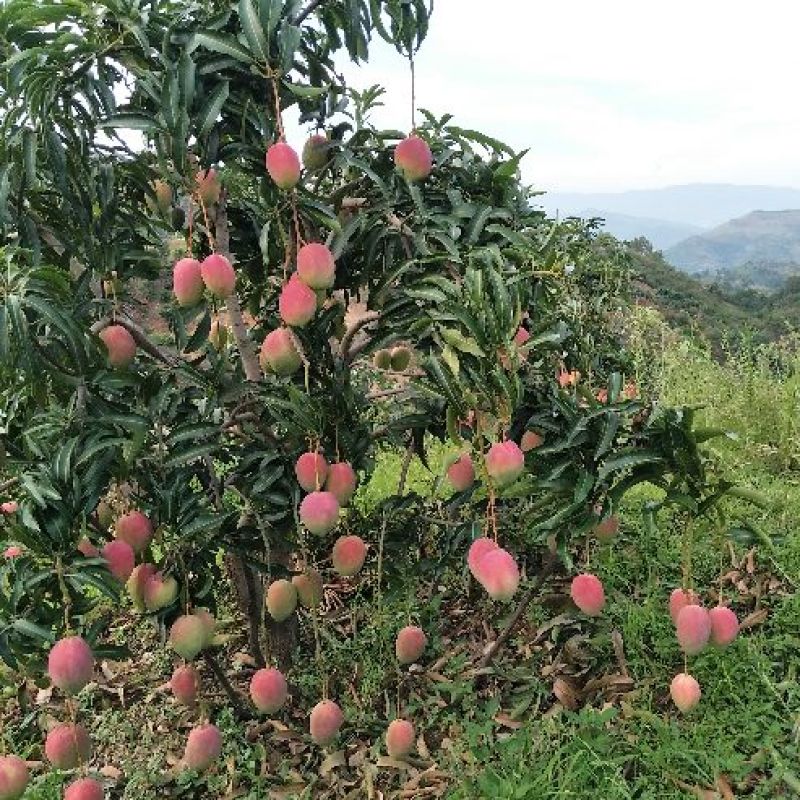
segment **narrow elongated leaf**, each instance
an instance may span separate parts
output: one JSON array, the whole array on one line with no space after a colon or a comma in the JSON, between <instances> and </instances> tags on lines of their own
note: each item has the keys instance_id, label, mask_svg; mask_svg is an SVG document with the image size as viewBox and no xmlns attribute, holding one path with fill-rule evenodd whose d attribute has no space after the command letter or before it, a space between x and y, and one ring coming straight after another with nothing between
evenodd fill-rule
<instances>
[{"instance_id":1,"label":"narrow elongated leaf","mask_svg":"<svg viewBox=\"0 0 800 800\"><path fill-rule=\"evenodd\" d=\"M251 50L260 61L265 64L269 62L269 50L267 40L258 14L252 0L239 0L238 7L238 12L242 28Z\"/></svg>"},{"instance_id":2,"label":"narrow elongated leaf","mask_svg":"<svg viewBox=\"0 0 800 800\"><path fill-rule=\"evenodd\" d=\"M256 60L251 52L232 36L215 32L205 31L194 34L190 48L192 50L199 46L230 56L244 63L251 64Z\"/></svg>"}]
</instances>

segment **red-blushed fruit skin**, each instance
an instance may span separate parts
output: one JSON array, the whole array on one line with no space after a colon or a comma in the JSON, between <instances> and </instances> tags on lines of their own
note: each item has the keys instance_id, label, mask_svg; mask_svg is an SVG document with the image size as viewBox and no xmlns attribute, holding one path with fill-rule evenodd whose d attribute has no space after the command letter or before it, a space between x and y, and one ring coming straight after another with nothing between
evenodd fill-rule
<instances>
[{"instance_id":1,"label":"red-blushed fruit skin","mask_svg":"<svg viewBox=\"0 0 800 800\"><path fill-rule=\"evenodd\" d=\"M307 495L300 504L299 515L302 522L311 533L318 535L323 535L334 529L338 521L340 508L337 499L331 492L323 491L316 491Z\"/></svg>"},{"instance_id":2,"label":"red-blushed fruit skin","mask_svg":"<svg viewBox=\"0 0 800 800\"><path fill-rule=\"evenodd\" d=\"M495 600L506 601L510 600L518 589L520 578L519 568L513 556L504 549L498 547L490 550L478 558L475 572L478 580L490 596Z\"/></svg>"},{"instance_id":3,"label":"red-blushed fruit skin","mask_svg":"<svg viewBox=\"0 0 800 800\"><path fill-rule=\"evenodd\" d=\"M510 485L521 475L524 469L524 454L517 444L511 440L493 444L486 456L486 470L489 475L500 488Z\"/></svg>"},{"instance_id":4,"label":"red-blushed fruit skin","mask_svg":"<svg viewBox=\"0 0 800 800\"><path fill-rule=\"evenodd\" d=\"M195 668L190 665L183 665L176 668L170 680L170 689L177 702L188 707L193 707L195 706L200 686L199 676Z\"/></svg>"},{"instance_id":5,"label":"red-blushed fruit skin","mask_svg":"<svg viewBox=\"0 0 800 800\"><path fill-rule=\"evenodd\" d=\"M108 361L111 366L118 368L125 368L133 362L137 349L135 341L129 331L121 325L108 325L98 335L106 346Z\"/></svg>"},{"instance_id":6,"label":"red-blushed fruit skin","mask_svg":"<svg viewBox=\"0 0 800 800\"><path fill-rule=\"evenodd\" d=\"M571 586L570 594L574 602L579 609L589 616L596 616L600 614L605 604L605 595L602 583L595 575L584 573L574 577Z\"/></svg>"},{"instance_id":7,"label":"red-blushed fruit skin","mask_svg":"<svg viewBox=\"0 0 800 800\"><path fill-rule=\"evenodd\" d=\"M344 720L343 713L337 704L331 700L323 700L312 708L309 722L311 738L318 746L326 746L334 741Z\"/></svg>"},{"instance_id":8,"label":"red-blushed fruit skin","mask_svg":"<svg viewBox=\"0 0 800 800\"><path fill-rule=\"evenodd\" d=\"M197 656L206 645L207 631L203 621L195 615L184 615L177 618L170 629L169 642L174 651L186 660L191 661Z\"/></svg>"},{"instance_id":9,"label":"red-blushed fruit skin","mask_svg":"<svg viewBox=\"0 0 800 800\"><path fill-rule=\"evenodd\" d=\"M126 542L132 547L135 553L140 553L147 548L153 538L153 527L148 517L139 511L132 511L118 518L115 527L115 534L116 538Z\"/></svg>"},{"instance_id":10,"label":"red-blushed fruit skin","mask_svg":"<svg viewBox=\"0 0 800 800\"><path fill-rule=\"evenodd\" d=\"M271 583L267 590L266 599L267 610L276 622L281 622L288 618L296 609L298 598L296 587L293 583L285 579L279 579Z\"/></svg>"},{"instance_id":11,"label":"red-blushed fruit skin","mask_svg":"<svg viewBox=\"0 0 800 800\"><path fill-rule=\"evenodd\" d=\"M355 493L357 484L357 477L355 472L350 464L346 462L337 462L329 466L327 478L324 485L325 490L334 495L341 507L347 506Z\"/></svg>"},{"instance_id":12,"label":"red-blushed fruit skin","mask_svg":"<svg viewBox=\"0 0 800 800\"><path fill-rule=\"evenodd\" d=\"M26 790L29 779L29 771L25 761L15 755L0 756L0 800L19 800Z\"/></svg>"},{"instance_id":13,"label":"red-blushed fruit skin","mask_svg":"<svg viewBox=\"0 0 800 800\"><path fill-rule=\"evenodd\" d=\"M475 472L473 463L470 455L465 453L447 469L447 477L454 490L458 492L464 491L471 487L475 480Z\"/></svg>"},{"instance_id":14,"label":"red-blushed fruit skin","mask_svg":"<svg viewBox=\"0 0 800 800\"><path fill-rule=\"evenodd\" d=\"M126 587L136 609L140 611L145 611L144 596L144 588L148 579L156 573L157 569L154 564L144 563L135 567L126 583Z\"/></svg>"},{"instance_id":15,"label":"red-blushed fruit skin","mask_svg":"<svg viewBox=\"0 0 800 800\"><path fill-rule=\"evenodd\" d=\"M328 289L334 286L335 278L335 263L333 255L328 247L320 243L312 242L301 247L297 254L297 273L301 281L314 290Z\"/></svg>"},{"instance_id":16,"label":"red-blushed fruit skin","mask_svg":"<svg viewBox=\"0 0 800 800\"><path fill-rule=\"evenodd\" d=\"M66 787L64 794L64 800L103 800L104 794L102 785L94 779L90 778L80 778Z\"/></svg>"},{"instance_id":17,"label":"red-blushed fruit skin","mask_svg":"<svg viewBox=\"0 0 800 800\"><path fill-rule=\"evenodd\" d=\"M523 346L530 338L530 334L528 330L521 326L520 326L515 334L514 339L515 344L519 347Z\"/></svg>"},{"instance_id":18,"label":"red-blushed fruit skin","mask_svg":"<svg viewBox=\"0 0 800 800\"><path fill-rule=\"evenodd\" d=\"M206 257L201 265L201 277L207 289L216 297L220 299L225 299L234 291L236 280L235 272L229 260L225 256L215 253Z\"/></svg>"},{"instance_id":19,"label":"red-blushed fruit skin","mask_svg":"<svg viewBox=\"0 0 800 800\"><path fill-rule=\"evenodd\" d=\"M541 435L534 431L525 431L522 436L520 446L523 454L539 447L543 444L544 439Z\"/></svg>"},{"instance_id":20,"label":"red-blushed fruit skin","mask_svg":"<svg viewBox=\"0 0 800 800\"><path fill-rule=\"evenodd\" d=\"M206 770L220 756L222 749L222 737L220 731L215 725L209 723L193 728L189 733L184 753L183 762L184 766L201 772Z\"/></svg>"},{"instance_id":21,"label":"red-blushed fruit skin","mask_svg":"<svg viewBox=\"0 0 800 800\"><path fill-rule=\"evenodd\" d=\"M423 630L416 626L406 626L399 631L396 638L395 650L398 661L404 665L413 663L419 660L427 644L427 637Z\"/></svg>"},{"instance_id":22,"label":"red-blushed fruit skin","mask_svg":"<svg viewBox=\"0 0 800 800\"><path fill-rule=\"evenodd\" d=\"M334 569L338 574L344 577L351 577L357 574L362 569L366 556L366 546L363 540L355 535L347 535L339 538L334 545L332 553L332 561Z\"/></svg>"},{"instance_id":23,"label":"red-blushed fruit skin","mask_svg":"<svg viewBox=\"0 0 800 800\"><path fill-rule=\"evenodd\" d=\"M699 599L695 592L691 590L685 590L681 588L676 588L671 593L669 600L669 612L674 625L676 624L678 615L685 606L692 604L699 605Z\"/></svg>"},{"instance_id":24,"label":"red-blushed fruit skin","mask_svg":"<svg viewBox=\"0 0 800 800\"><path fill-rule=\"evenodd\" d=\"M3 554L6 559L11 559L19 557L23 554L23 550L18 546L13 545L8 547L4 550Z\"/></svg>"},{"instance_id":25,"label":"red-blushed fruit skin","mask_svg":"<svg viewBox=\"0 0 800 800\"><path fill-rule=\"evenodd\" d=\"M305 327L316 314L317 304L317 297L313 290L307 286L294 273L283 287L279 296L278 306L281 319L288 325L295 327Z\"/></svg>"},{"instance_id":26,"label":"red-blushed fruit skin","mask_svg":"<svg viewBox=\"0 0 800 800\"><path fill-rule=\"evenodd\" d=\"M173 603L177 597L178 593L178 586L174 577L170 576L164 576L161 572L157 572L145 581L143 595L145 607L150 611L156 611L167 607Z\"/></svg>"},{"instance_id":27,"label":"red-blushed fruit skin","mask_svg":"<svg viewBox=\"0 0 800 800\"><path fill-rule=\"evenodd\" d=\"M699 605L691 604L686 606L678 613L676 623L676 636L681 649L688 655L695 655L701 651L708 642L711 632L711 621L708 611Z\"/></svg>"},{"instance_id":28,"label":"red-blushed fruit skin","mask_svg":"<svg viewBox=\"0 0 800 800\"><path fill-rule=\"evenodd\" d=\"M84 639L78 636L71 636L60 640L53 645L48 657L48 673L53 684L68 694L77 694L91 680L94 667L94 659L91 649Z\"/></svg>"},{"instance_id":29,"label":"red-blushed fruit skin","mask_svg":"<svg viewBox=\"0 0 800 800\"><path fill-rule=\"evenodd\" d=\"M266 169L272 179L279 188L286 190L294 188L299 181L301 170L300 161L296 152L291 146L284 142L277 142L268 148L265 159Z\"/></svg>"},{"instance_id":30,"label":"red-blushed fruit skin","mask_svg":"<svg viewBox=\"0 0 800 800\"><path fill-rule=\"evenodd\" d=\"M306 608L310 609L318 607L323 597L324 586L322 576L317 570L310 569L302 574L293 576L292 582L296 587L300 603Z\"/></svg>"},{"instance_id":31,"label":"red-blushed fruit skin","mask_svg":"<svg viewBox=\"0 0 800 800\"><path fill-rule=\"evenodd\" d=\"M79 542L76 549L86 557L91 558L99 557L100 553L87 537L83 537Z\"/></svg>"},{"instance_id":32,"label":"red-blushed fruit skin","mask_svg":"<svg viewBox=\"0 0 800 800\"><path fill-rule=\"evenodd\" d=\"M739 623L735 613L730 608L723 606L716 606L709 611L709 616L711 627L710 639L713 644L719 647L725 647L734 641L738 633L739 627Z\"/></svg>"},{"instance_id":33,"label":"red-blushed fruit skin","mask_svg":"<svg viewBox=\"0 0 800 800\"><path fill-rule=\"evenodd\" d=\"M190 307L196 305L203 296L204 288L200 262L192 258L184 258L177 261L173 268L173 292L180 307Z\"/></svg>"},{"instance_id":34,"label":"red-blushed fruit skin","mask_svg":"<svg viewBox=\"0 0 800 800\"><path fill-rule=\"evenodd\" d=\"M617 536L619 529L619 519L617 515L610 515L599 522L594 528L595 537L602 543L607 543L613 541Z\"/></svg>"},{"instance_id":35,"label":"red-blushed fruit skin","mask_svg":"<svg viewBox=\"0 0 800 800\"><path fill-rule=\"evenodd\" d=\"M394 153L394 159L397 166L409 181L423 180L428 177L432 169L432 155L429 145L418 136L411 135L397 144Z\"/></svg>"},{"instance_id":36,"label":"red-blushed fruit skin","mask_svg":"<svg viewBox=\"0 0 800 800\"><path fill-rule=\"evenodd\" d=\"M19 507L17 501L7 501L0 504L0 512L4 515L10 515L16 513Z\"/></svg>"},{"instance_id":37,"label":"red-blushed fruit skin","mask_svg":"<svg viewBox=\"0 0 800 800\"><path fill-rule=\"evenodd\" d=\"M312 492L321 488L324 484L328 474L329 465L323 455L317 452L305 452L297 460L295 464L295 474L299 484L304 491L308 492Z\"/></svg>"},{"instance_id":38,"label":"red-blushed fruit skin","mask_svg":"<svg viewBox=\"0 0 800 800\"><path fill-rule=\"evenodd\" d=\"M252 702L260 712L270 714L277 712L284 704L288 695L288 687L285 678L281 672L274 668L259 669L252 677L249 689Z\"/></svg>"},{"instance_id":39,"label":"red-blushed fruit skin","mask_svg":"<svg viewBox=\"0 0 800 800\"><path fill-rule=\"evenodd\" d=\"M116 539L106 544L103 548L102 554L108 563L109 572L119 581L123 583L130 577L135 565L135 554L133 548L126 542L120 539Z\"/></svg>"},{"instance_id":40,"label":"red-blushed fruit skin","mask_svg":"<svg viewBox=\"0 0 800 800\"><path fill-rule=\"evenodd\" d=\"M88 762L91 755L91 741L87 731L82 725L65 723L57 725L48 732L44 747L46 758L54 767L64 770L73 769L80 765Z\"/></svg>"},{"instance_id":41,"label":"red-blushed fruit skin","mask_svg":"<svg viewBox=\"0 0 800 800\"><path fill-rule=\"evenodd\" d=\"M204 648L212 644L215 634L216 622L215 618L207 609L199 608L194 611L193 615L200 620L203 625L204 631Z\"/></svg>"},{"instance_id":42,"label":"red-blushed fruit skin","mask_svg":"<svg viewBox=\"0 0 800 800\"><path fill-rule=\"evenodd\" d=\"M196 182L197 192L206 207L218 203L221 191L221 183L215 169L210 168L207 170L202 170L198 172Z\"/></svg>"},{"instance_id":43,"label":"red-blushed fruit skin","mask_svg":"<svg viewBox=\"0 0 800 800\"><path fill-rule=\"evenodd\" d=\"M319 134L313 134L305 143L302 152L302 161L305 168L311 171L316 171L324 167L328 160L328 149L329 141L326 136Z\"/></svg>"},{"instance_id":44,"label":"red-blushed fruit skin","mask_svg":"<svg viewBox=\"0 0 800 800\"><path fill-rule=\"evenodd\" d=\"M469 569L473 576L477 581L482 583L482 574L479 566L483 556L489 552L498 549L498 544L488 537L481 537L474 540L469 548L467 560Z\"/></svg>"},{"instance_id":45,"label":"red-blushed fruit skin","mask_svg":"<svg viewBox=\"0 0 800 800\"><path fill-rule=\"evenodd\" d=\"M675 676L671 682L670 689L670 695L677 708L683 713L691 711L699 702L701 698L701 689L697 680L692 676L686 673L680 673Z\"/></svg>"},{"instance_id":46,"label":"red-blushed fruit skin","mask_svg":"<svg viewBox=\"0 0 800 800\"><path fill-rule=\"evenodd\" d=\"M401 719L395 719L388 725L386 733L386 743L388 755L392 758L404 758L410 754L414 748L415 738L415 733L413 724L407 720Z\"/></svg>"},{"instance_id":47,"label":"red-blushed fruit skin","mask_svg":"<svg viewBox=\"0 0 800 800\"><path fill-rule=\"evenodd\" d=\"M265 338L260 351L260 361L262 369L266 372L271 371L280 376L289 376L302 366L302 359L295 344L291 332L284 328L279 328L270 332Z\"/></svg>"}]
</instances>

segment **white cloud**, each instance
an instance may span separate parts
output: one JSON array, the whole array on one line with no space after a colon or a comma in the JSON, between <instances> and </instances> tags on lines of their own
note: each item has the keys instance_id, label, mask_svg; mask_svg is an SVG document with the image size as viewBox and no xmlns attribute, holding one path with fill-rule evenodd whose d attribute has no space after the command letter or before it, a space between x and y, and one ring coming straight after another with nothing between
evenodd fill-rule
<instances>
[{"instance_id":1,"label":"white cloud","mask_svg":"<svg viewBox=\"0 0 800 800\"><path fill-rule=\"evenodd\" d=\"M429 35L417 59L417 102L436 113L453 112L457 123L493 134L517 148L532 148L523 165L526 180L543 189L620 189L702 181L800 185L800 160L797 156L800 108L796 101L800 59L795 35L800 26L800 7L790 0L763 0L758 6L738 0L675 0L668 2L621 0L546 4L509 0L437 0ZM362 68L345 67L346 74L357 88L381 82L390 92L377 121L391 127L410 128L410 84L407 62L390 47L375 42L371 61Z\"/></svg>"}]
</instances>

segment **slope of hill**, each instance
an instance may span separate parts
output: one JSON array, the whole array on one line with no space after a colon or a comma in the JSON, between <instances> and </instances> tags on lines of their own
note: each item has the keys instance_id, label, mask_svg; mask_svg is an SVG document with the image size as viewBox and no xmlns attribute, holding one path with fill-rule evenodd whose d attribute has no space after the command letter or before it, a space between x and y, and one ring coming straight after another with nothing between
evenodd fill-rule
<instances>
[{"instance_id":1,"label":"slope of hill","mask_svg":"<svg viewBox=\"0 0 800 800\"><path fill-rule=\"evenodd\" d=\"M700 227L666 220L635 216L591 208L582 211L575 215L585 219L590 218L602 218L604 222L603 227L616 238L625 241L632 240L641 237L647 238L656 249L663 250L687 238L700 233L704 230Z\"/></svg>"},{"instance_id":2,"label":"slope of hill","mask_svg":"<svg viewBox=\"0 0 800 800\"><path fill-rule=\"evenodd\" d=\"M753 311L729 301L719 288L712 284L706 284L673 267L665 261L661 253L653 250L649 242L640 239L632 242L626 248L632 260L632 289L635 302L657 308L671 326L687 334L699 335L710 342L715 352L719 353L721 343L724 339L736 336L740 331L757 327L758 321Z\"/></svg>"},{"instance_id":3,"label":"slope of hill","mask_svg":"<svg viewBox=\"0 0 800 800\"><path fill-rule=\"evenodd\" d=\"M559 212L562 216L579 214L586 209L601 209L605 212L681 223L706 228L715 226L758 209L769 211L800 207L800 189L768 186L750 186L730 184L699 184L668 186L660 189L597 193L555 193L542 195L537 201L551 213Z\"/></svg>"},{"instance_id":4,"label":"slope of hill","mask_svg":"<svg viewBox=\"0 0 800 800\"><path fill-rule=\"evenodd\" d=\"M722 270L738 267L749 262L772 264L785 264L800 263L800 210L781 210L777 211L754 211L703 233L691 237L669 248L664 255L670 264L690 272Z\"/></svg>"}]
</instances>

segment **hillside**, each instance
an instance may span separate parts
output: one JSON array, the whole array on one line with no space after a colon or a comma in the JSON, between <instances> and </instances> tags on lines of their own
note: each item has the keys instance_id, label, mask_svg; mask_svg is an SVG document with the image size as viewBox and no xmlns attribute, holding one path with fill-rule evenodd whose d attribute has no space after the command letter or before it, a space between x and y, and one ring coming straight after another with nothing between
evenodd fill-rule
<instances>
[{"instance_id":1,"label":"hillside","mask_svg":"<svg viewBox=\"0 0 800 800\"><path fill-rule=\"evenodd\" d=\"M800 277L788 277L776 292L769 293L752 289L733 289L716 283L704 282L673 267L646 240L635 240L628 245L627 251L632 261L634 302L656 307L671 325L682 332L700 336L711 344L713 350L719 355L724 340L734 340L747 331L756 342L773 341L788 331L790 326L800 319Z\"/></svg>"},{"instance_id":2,"label":"hillside","mask_svg":"<svg viewBox=\"0 0 800 800\"><path fill-rule=\"evenodd\" d=\"M772 264L800 264L800 210L763 211L759 210L729 221L709 231L692 236L668 249L664 255L670 264L692 273L706 271L724 270L740 266L750 262Z\"/></svg>"},{"instance_id":3,"label":"hillside","mask_svg":"<svg viewBox=\"0 0 800 800\"><path fill-rule=\"evenodd\" d=\"M580 215L585 209L601 209L604 214L620 214L686 224L703 228L711 228L758 209L766 211L800 208L800 188L699 183L654 189L596 193L570 193L558 192L543 194L537 201L551 213L564 215Z\"/></svg>"}]
</instances>

